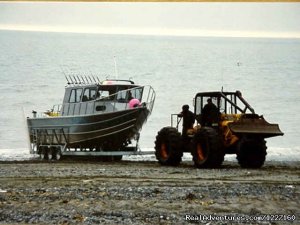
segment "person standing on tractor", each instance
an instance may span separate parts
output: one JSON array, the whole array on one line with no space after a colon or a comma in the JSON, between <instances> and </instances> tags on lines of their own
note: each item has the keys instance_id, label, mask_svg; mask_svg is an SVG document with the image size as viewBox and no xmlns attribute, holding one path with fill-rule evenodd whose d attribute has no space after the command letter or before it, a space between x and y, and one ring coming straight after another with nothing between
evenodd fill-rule
<instances>
[{"instance_id":1,"label":"person standing on tractor","mask_svg":"<svg viewBox=\"0 0 300 225\"><path fill-rule=\"evenodd\" d=\"M203 107L202 114L202 120L201 125L204 126L212 126L212 124L218 121L219 113L219 111L216 105L212 103L212 99L210 98L207 99L207 104Z\"/></svg>"},{"instance_id":2,"label":"person standing on tractor","mask_svg":"<svg viewBox=\"0 0 300 225\"><path fill-rule=\"evenodd\" d=\"M182 133L182 137L185 138L187 137L187 133L188 129L192 129L195 121L195 117L194 113L189 110L189 105L183 105L182 108L182 112L177 116L183 118Z\"/></svg>"}]
</instances>

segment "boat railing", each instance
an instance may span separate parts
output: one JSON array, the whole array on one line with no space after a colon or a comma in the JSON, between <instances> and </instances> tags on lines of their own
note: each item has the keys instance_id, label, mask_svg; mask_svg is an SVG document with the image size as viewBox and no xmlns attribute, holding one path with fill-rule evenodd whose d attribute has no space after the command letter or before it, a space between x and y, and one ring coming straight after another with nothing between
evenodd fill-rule
<instances>
[{"instance_id":1,"label":"boat railing","mask_svg":"<svg viewBox=\"0 0 300 225\"><path fill-rule=\"evenodd\" d=\"M135 93L133 92L139 93L138 96L134 96L138 101L139 104L136 105L136 107L142 106L147 108L151 114L152 112L156 95L155 90L149 85L141 86L123 90L117 92L111 95L105 96L100 96L95 99L91 101L80 102L73 104L68 103L63 105L54 105L52 109L46 113L49 116L59 116L63 115L64 116L85 115L96 114L101 113L101 109L100 111L96 110L102 106L103 108L110 107L109 109L102 112L112 112L134 108L130 105L130 101L128 93ZM141 90L140 92L137 90Z\"/></svg>"},{"instance_id":2,"label":"boat railing","mask_svg":"<svg viewBox=\"0 0 300 225\"><path fill-rule=\"evenodd\" d=\"M119 91L114 94L105 97L101 97L97 98L94 102L94 111L95 109L95 104L97 104L97 102L109 102L114 105L113 106L113 112L116 111L123 110L127 109L131 107L129 103L131 99L128 98L128 93L141 89L142 91L140 96L136 97L140 103L138 106L145 106L150 112L151 113L152 112L155 100L156 94L153 88L149 85L144 85L146 86L141 86L123 90ZM126 96L125 98L121 99L118 100L118 96ZM126 104L121 104L124 103Z\"/></svg>"},{"instance_id":3,"label":"boat railing","mask_svg":"<svg viewBox=\"0 0 300 225\"><path fill-rule=\"evenodd\" d=\"M56 104L55 106L54 104L51 110L48 110L42 113L39 117L43 117L47 116L46 117L50 116L51 117L60 116L61 108L62 108L62 104Z\"/></svg>"}]
</instances>

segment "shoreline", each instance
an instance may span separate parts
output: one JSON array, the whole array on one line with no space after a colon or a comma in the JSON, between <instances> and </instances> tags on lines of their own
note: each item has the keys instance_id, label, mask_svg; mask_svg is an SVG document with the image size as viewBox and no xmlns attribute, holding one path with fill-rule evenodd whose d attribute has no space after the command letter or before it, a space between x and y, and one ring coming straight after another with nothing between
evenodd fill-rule
<instances>
[{"instance_id":1,"label":"shoreline","mask_svg":"<svg viewBox=\"0 0 300 225\"><path fill-rule=\"evenodd\" d=\"M266 162L280 162L284 161L284 162L288 161L293 162L300 162L300 154L298 154L300 147L295 147L291 148L289 147L285 148L277 147L268 147L267 151ZM39 155L30 154L28 148L14 148L10 149L0 149L0 162L7 161L18 161L39 160ZM133 161L157 161L154 153L152 154L143 155L137 156L139 155L123 156L124 160ZM235 154L226 154L225 157L225 161L237 162ZM182 160L186 162L192 161L192 157L190 153L184 153ZM140 149L143 152L154 151L154 147L145 147Z\"/></svg>"},{"instance_id":2,"label":"shoreline","mask_svg":"<svg viewBox=\"0 0 300 225\"><path fill-rule=\"evenodd\" d=\"M29 158L19 159L13 159L15 158L7 159L0 159L0 164L9 164L18 163L22 164L39 163L59 163L84 163L82 162L91 163L96 163L100 164L103 163L107 163L107 161L102 161L99 157L85 156L64 156L64 158L59 160L54 160L54 159L50 161L46 160L41 160L38 155ZM150 155L145 157L145 154L140 156L123 156L123 160L116 162L109 162L114 164L121 163L135 163L139 164L148 163L160 165L154 155ZM300 164L300 160L296 159L292 160L276 160L267 159L262 167L263 168L266 166L271 166L283 165L295 167ZM220 169L229 166L236 167L240 167L236 159L236 155L225 155L224 161ZM183 156L182 160L178 167L186 166L190 166L195 169L191 156L187 157ZM160 166L163 168L168 168L168 166ZM197 170L202 170L201 168ZM247 168L240 168L243 169ZM177 167L172 167L175 168Z\"/></svg>"},{"instance_id":3,"label":"shoreline","mask_svg":"<svg viewBox=\"0 0 300 225\"><path fill-rule=\"evenodd\" d=\"M17 223L26 224L153 224L187 224L191 223L208 224L225 224L231 221L211 221L194 218L187 219L185 215L211 215L218 216L222 219L226 215L232 218L266 215L284 215L295 216L294 224L300 224L300 213L299 209L300 201L300 162L268 162L260 169L241 169L237 162L225 161L223 167L219 169L196 169L192 162L184 161L179 167L164 167L153 161L138 161L102 162L91 160L66 159L62 161L48 162L38 160L17 162L0 161L0 224L13 224ZM282 216L281 220L256 220L252 223L248 221L239 221L238 224L290 224L292 223Z\"/></svg>"}]
</instances>

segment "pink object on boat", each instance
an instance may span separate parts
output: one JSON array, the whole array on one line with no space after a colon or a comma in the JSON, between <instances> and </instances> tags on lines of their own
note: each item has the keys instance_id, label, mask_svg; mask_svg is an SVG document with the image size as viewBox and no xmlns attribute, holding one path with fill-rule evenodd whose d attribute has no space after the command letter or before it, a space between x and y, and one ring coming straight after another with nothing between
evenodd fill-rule
<instances>
[{"instance_id":1,"label":"pink object on boat","mask_svg":"<svg viewBox=\"0 0 300 225\"><path fill-rule=\"evenodd\" d=\"M131 99L129 102L129 108L134 108L140 106L140 104L141 104L139 100L134 98L135 99Z\"/></svg>"}]
</instances>

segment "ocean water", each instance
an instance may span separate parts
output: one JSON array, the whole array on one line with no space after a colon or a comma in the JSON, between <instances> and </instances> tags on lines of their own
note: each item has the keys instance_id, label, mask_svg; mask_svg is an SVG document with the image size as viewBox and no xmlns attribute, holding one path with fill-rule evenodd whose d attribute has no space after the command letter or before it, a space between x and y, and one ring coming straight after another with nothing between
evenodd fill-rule
<instances>
[{"instance_id":1,"label":"ocean water","mask_svg":"<svg viewBox=\"0 0 300 225\"><path fill-rule=\"evenodd\" d=\"M96 75L101 79L115 76L114 56L117 63L118 77L123 79L132 78L137 84L152 85L156 92L156 100L152 114L143 128L141 134L140 146L142 150L153 150L155 136L162 127L170 125L170 114L180 112L182 104L188 104L192 107L194 95L198 92L220 90L231 91L240 90L245 98L253 107L257 113L263 115L268 122L279 124L284 136L267 139L268 153L267 160L300 160L300 136L299 132L300 118L300 40L294 39L227 38L179 37L82 34L8 31L0 31L0 159L29 157L25 120L26 116L31 116L31 110L42 112L62 102L66 82L63 72L87 75L91 74Z\"/></svg>"}]
</instances>

